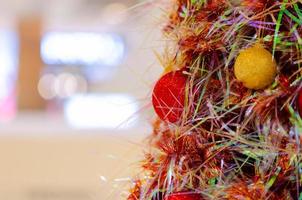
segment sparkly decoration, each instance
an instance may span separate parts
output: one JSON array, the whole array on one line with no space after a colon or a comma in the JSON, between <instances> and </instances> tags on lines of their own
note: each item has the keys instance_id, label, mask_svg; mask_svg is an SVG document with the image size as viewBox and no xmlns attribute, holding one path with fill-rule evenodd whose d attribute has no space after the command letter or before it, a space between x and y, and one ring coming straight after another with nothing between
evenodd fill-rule
<instances>
[{"instance_id":1,"label":"sparkly decoration","mask_svg":"<svg viewBox=\"0 0 302 200\"><path fill-rule=\"evenodd\" d=\"M160 118L163 120L171 122L177 122L181 117L183 110L185 98L185 89L187 78L182 71L176 71L174 72L170 72L166 74L162 77L160 79L156 84L153 91L152 98L153 107Z\"/></svg>"},{"instance_id":2,"label":"sparkly decoration","mask_svg":"<svg viewBox=\"0 0 302 200\"><path fill-rule=\"evenodd\" d=\"M302 4L299 0L173 0L166 14L168 18L163 30L168 42L162 55L158 57L163 66L166 66L166 75L160 78L153 91L153 104L158 117L153 125L153 131L148 141L145 158L141 163L142 168L140 188L131 189L132 200L263 200L295 200L302 199L302 178L301 174L302 148L301 120L302 114ZM174 71L185 65L185 75L180 71Z\"/></svg>"},{"instance_id":3,"label":"sparkly decoration","mask_svg":"<svg viewBox=\"0 0 302 200\"><path fill-rule=\"evenodd\" d=\"M302 89L300 89L297 100L297 104L299 113L302 118Z\"/></svg>"},{"instance_id":4,"label":"sparkly decoration","mask_svg":"<svg viewBox=\"0 0 302 200\"><path fill-rule=\"evenodd\" d=\"M263 48L259 43L254 46L246 49L242 51L236 59L235 65L234 69L236 78L243 83L244 86L250 89L263 89L269 85L273 82L277 72L277 65L270 52Z\"/></svg>"},{"instance_id":5,"label":"sparkly decoration","mask_svg":"<svg viewBox=\"0 0 302 200\"><path fill-rule=\"evenodd\" d=\"M202 200L202 198L200 194L184 192L182 193L177 193L170 195L169 196L164 199L166 200Z\"/></svg>"},{"instance_id":6,"label":"sparkly decoration","mask_svg":"<svg viewBox=\"0 0 302 200\"><path fill-rule=\"evenodd\" d=\"M220 199L233 200L262 200L266 199L267 196L269 196L269 199L274 200L279 200L278 196L271 192L268 192L266 196L262 196L266 193L265 190L265 185L262 184L264 183L258 183L258 182L248 185L238 182L240 183L237 183L228 188Z\"/></svg>"}]
</instances>

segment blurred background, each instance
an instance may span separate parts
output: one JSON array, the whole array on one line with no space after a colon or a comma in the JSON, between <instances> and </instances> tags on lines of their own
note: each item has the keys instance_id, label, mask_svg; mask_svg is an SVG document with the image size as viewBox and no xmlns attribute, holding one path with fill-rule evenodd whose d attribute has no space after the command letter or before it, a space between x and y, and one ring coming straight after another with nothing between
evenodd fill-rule
<instances>
[{"instance_id":1,"label":"blurred background","mask_svg":"<svg viewBox=\"0 0 302 200\"><path fill-rule=\"evenodd\" d=\"M105 200L125 199L131 178L138 172L138 162L143 156L143 139L151 132L152 110L149 104L150 91L154 82L161 73L161 68L154 55L154 51L160 47L159 35L160 33L158 11L147 1L131 0L0 0L0 164L0 200L88 200L92 199Z\"/></svg>"}]
</instances>

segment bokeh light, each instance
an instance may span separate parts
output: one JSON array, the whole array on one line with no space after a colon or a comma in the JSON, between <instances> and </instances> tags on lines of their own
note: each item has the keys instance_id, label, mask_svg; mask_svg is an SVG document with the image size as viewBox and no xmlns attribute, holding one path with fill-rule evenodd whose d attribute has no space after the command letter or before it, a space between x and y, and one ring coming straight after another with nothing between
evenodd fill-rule
<instances>
[{"instance_id":1,"label":"bokeh light","mask_svg":"<svg viewBox=\"0 0 302 200\"><path fill-rule=\"evenodd\" d=\"M50 74L45 74L40 78L38 86L38 90L41 97L47 100L50 100L56 98L63 99L79 93L85 93L87 90L87 84L88 84L85 78L80 75L69 73L64 72L57 75L49 73Z\"/></svg>"},{"instance_id":2,"label":"bokeh light","mask_svg":"<svg viewBox=\"0 0 302 200\"><path fill-rule=\"evenodd\" d=\"M132 127L136 124L137 120L137 116L135 115L138 110L138 105L135 99L131 96L124 94L88 94L84 95L79 95L71 97L66 103L64 107L64 113L67 120L70 125L75 128L84 129L93 129L97 128L112 129L128 129Z\"/></svg>"},{"instance_id":3,"label":"bokeh light","mask_svg":"<svg viewBox=\"0 0 302 200\"><path fill-rule=\"evenodd\" d=\"M47 100L49 100L55 98L56 94L53 87L56 79L56 76L53 74L44 74L40 79L38 85L38 90L41 97Z\"/></svg>"},{"instance_id":4,"label":"bokeh light","mask_svg":"<svg viewBox=\"0 0 302 200\"><path fill-rule=\"evenodd\" d=\"M93 65L99 65L112 66L117 65L121 63L124 56L125 50L124 42L122 38L116 34L102 33L95 33L73 32L52 32L48 33L43 37L41 45L41 55L43 60L46 64L53 65L63 64L68 65L82 65L86 66Z\"/></svg>"}]
</instances>

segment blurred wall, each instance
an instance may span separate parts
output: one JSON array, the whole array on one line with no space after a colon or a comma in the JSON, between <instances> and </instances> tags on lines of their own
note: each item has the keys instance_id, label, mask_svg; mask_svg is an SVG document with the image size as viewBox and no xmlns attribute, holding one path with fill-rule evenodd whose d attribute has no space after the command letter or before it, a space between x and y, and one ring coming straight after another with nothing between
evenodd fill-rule
<instances>
[{"instance_id":1,"label":"blurred wall","mask_svg":"<svg viewBox=\"0 0 302 200\"><path fill-rule=\"evenodd\" d=\"M134 96L139 107L139 124L127 130L113 129L80 130L69 126L62 115L49 115L47 110L40 112L19 112L12 120L0 124L0 157L1 161L0 174L0 199L15 200L58 200L125 199L132 175L136 174L138 160L142 159L142 141L151 130L149 124L152 120L152 109L149 104L150 90L154 82L161 73L162 69L156 60L153 51L160 48L158 11L153 9L147 4L131 0L119 1L127 6L122 14L127 16L124 21L117 23L110 21L111 16L103 10L110 3L114 3L118 1L86 0L13 0L9 1L0 1L0 28L9 28L17 30L19 19L25 16L42 16L44 33L51 31L88 31L117 32L125 38L128 52L123 62L110 79L104 81L91 83L89 93L122 93ZM20 74L24 71L31 75L37 73L40 63L31 64L26 60L38 51L34 46L32 53L28 49L29 44L21 45ZM29 89L23 88L23 94L26 102L27 91L35 89L36 79L34 85L28 85ZM26 79L31 77L25 75L24 80L21 75L20 80L21 88L27 84ZM21 30L22 35L31 34L31 30ZM33 104L39 107L44 105L38 101ZM32 45L36 46L37 41L33 40ZM24 62L29 70L25 69Z\"/></svg>"}]
</instances>

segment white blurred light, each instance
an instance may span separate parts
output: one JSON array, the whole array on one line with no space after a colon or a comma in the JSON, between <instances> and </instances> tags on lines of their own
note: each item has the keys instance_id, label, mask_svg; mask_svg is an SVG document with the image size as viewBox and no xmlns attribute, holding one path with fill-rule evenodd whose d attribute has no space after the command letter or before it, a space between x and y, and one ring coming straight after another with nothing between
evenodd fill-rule
<instances>
[{"instance_id":1,"label":"white blurred light","mask_svg":"<svg viewBox=\"0 0 302 200\"><path fill-rule=\"evenodd\" d=\"M138 106L134 98L130 96L121 94L109 94L105 95L99 94L91 94L87 95L84 95L72 97L66 104L64 108L64 113L66 118L70 125L76 128L87 129L103 128L108 129L113 129L117 128L126 129L131 127L135 125L134 116L138 109Z\"/></svg>"},{"instance_id":2,"label":"white blurred light","mask_svg":"<svg viewBox=\"0 0 302 200\"><path fill-rule=\"evenodd\" d=\"M69 73L62 73L58 75L54 83L54 90L57 96L61 98L65 98L70 96L77 92L77 80L73 74Z\"/></svg>"},{"instance_id":3,"label":"white blurred light","mask_svg":"<svg viewBox=\"0 0 302 200\"><path fill-rule=\"evenodd\" d=\"M47 100L50 100L54 98L66 98L71 96L77 93L85 93L87 90L87 84L88 86L86 79L79 75L75 75L70 73L62 73L58 75L50 74L44 74L40 79L38 85L38 90L41 97Z\"/></svg>"},{"instance_id":4,"label":"white blurred light","mask_svg":"<svg viewBox=\"0 0 302 200\"><path fill-rule=\"evenodd\" d=\"M0 84L0 100L2 100L12 93L12 90L14 86L15 76L17 63L16 62L17 58L17 54L16 47L17 40L14 33L7 31L0 31Z\"/></svg>"},{"instance_id":5,"label":"white blurred light","mask_svg":"<svg viewBox=\"0 0 302 200\"><path fill-rule=\"evenodd\" d=\"M62 32L53 32L45 35L42 40L41 47L41 54L43 61L47 64L66 64L89 65L117 65L122 61L124 54L125 49L124 44L122 38L114 34L100 33L86 33L76 32L72 33Z\"/></svg>"},{"instance_id":6,"label":"white blurred light","mask_svg":"<svg viewBox=\"0 0 302 200\"><path fill-rule=\"evenodd\" d=\"M38 90L41 97L47 100L49 100L55 98L56 94L53 87L56 79L56 76L53 74L44 74L40 79L38 85Z\"/></svg>"}]
</instances>

